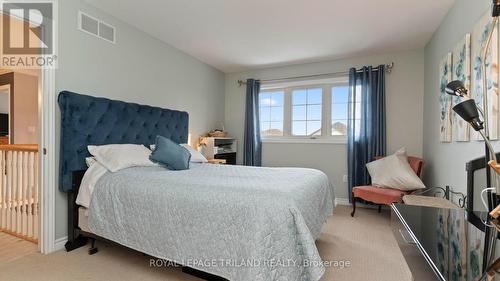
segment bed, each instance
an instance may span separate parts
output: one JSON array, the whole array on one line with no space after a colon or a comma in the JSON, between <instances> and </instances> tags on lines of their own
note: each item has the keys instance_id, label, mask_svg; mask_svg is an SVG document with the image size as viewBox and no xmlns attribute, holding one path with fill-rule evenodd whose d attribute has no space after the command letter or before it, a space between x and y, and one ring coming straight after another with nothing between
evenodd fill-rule
<instances>
[{"instance_id":1,"label":"bed","mask_svg":"<svg viewBox=\"0 0 500 281\"><path fill-rule=\"evenodd\" d=\"M325 220L332 212L332 197L330 184L325 174L317 170L297 168L268 168L203 164L192 164L188 171L170 171L162 167L134 167L103 175L98 181L88 209L78 206L75 201L81 180L85 172L85 157L89 156L86 146L119 143L152 144L156 135L166 136L178 143L186 143L188 133L188 116L186 112L182 112L63 92L59 96L62 120L60 174L60 188L68 194L68 242L65 247L70 251L85 244L88 237L108 240L160 259L164 259L230 280L319 280L325 270L315 244Z\"/></svg>"}]
</instances>

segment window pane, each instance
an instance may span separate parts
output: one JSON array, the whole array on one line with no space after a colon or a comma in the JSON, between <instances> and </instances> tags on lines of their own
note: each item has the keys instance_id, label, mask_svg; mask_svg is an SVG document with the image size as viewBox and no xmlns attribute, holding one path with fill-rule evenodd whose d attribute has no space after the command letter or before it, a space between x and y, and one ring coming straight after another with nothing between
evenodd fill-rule
<instances>
[{"instance_id":1,"label":"window pane","mask_svg":"<svg viewBox=\"0 0 500 281\"><path fill-rule=\"evenodd\" d=\"M332 123L332 135L336 136L337 135L347 135L347 120L333 120Z\"/></svg>"},{"instance_id":2,"label":"window pane","mask_svg":"<svg viewBox=\"0 0 500 281\"><path fill-rule=\"evenodd\" d=\"M273 121L282 121L283 119L283 107L271 107L270 120Z\"/></svg>"},{"instance_id":3,"label":"window pane","mask_svg":"<svg viewBox=\"0 0 500 281\"><path fill-rule=\"evenodd\" d=\"M293 106L292 119L293 120L306 120L306 106Z\"/></svg>"},{"instance_id":4,"label":"window pane","mask_svg":"<svg viewBox=\"0 0 500 281\"><path fill-rule=\"evenodd\" d=\"M306 134L306 122L304 121L293 121L292 124L292 134L298 136L305 136Z\"/></svg>"},{"instance_id":5,"label":"window pane","mask_svg":"<svg viewBox=\"0 0 500 281\"><path fill-rule=\"evenodd\" d=\"M315 135L313 136L321 135L321 121L308 121L307 124L307 135Z\"/></svg>"},{"instance_id":6,"label":"window pane","mask_svg":"<svg viewBox=\"0 0 500 281\"><path fill-rule=\"evenodd\" d=\"M276 92L271 95L271 105L274 106L283 106L284 102L284 93L282 92Z\"/></svg>"},{"instance_id":7,"label":"window pane","mask_svg":"<svg viewBox=\"0 0 500 281\"><path fill-rule=\"evenodd\" d=\"M270 109L272 108L265 106L261 106L259 109L260 117L260 121L270 121Z\"/></svg>"},{"instance_id":8,"label":"window pane","mask_svg":"<svg viewBox=\"0 0 500 281\"><path fill-rule=\"evenodd\" d=\"M267 136L267 134L270 128L270 123L268 122L261 122L260 125L261 135L263 136Z\"/></svg>"},{"instance_id":9,"label":"window pane","mask_svg":"<svg viewBox=\"0 0 500 281\"><path fill-rule=\"evenodd\" d=\"M310 104L322 104L322 89L320 88L316 88L318 89L308 89L307 92L307 103Z\"/></svg>"},{"instance_id":10,"label":"window pane","mask_svg":"<svg viewBox=\"0 0 500 281\"><path fill-rule=\"evenodd\" d=\"M342 103L344 104L332 104L332 119L348 119L348 104L346 103Z\"/></svg>"},{"instance_id":11,"label":"window pane","mask_svg":"<svg viewBox=\"0 0 500 281\"><path fill-rule=\"evenodd\" d=\"M270 127L269 134L267 135L274 136L283 136L283 122L272 122L270 123Z\"/></svg>"},{"instance_id":12,"label":"window pane","mask_svg":"<svg viewBox=\"0 0 500 281\"><path fill-rule=\"evenodd\" d=\"M259 104L262 106L270 106L271 102L270 98L270 94L265 92L259 94Z\"/></svg>"},{"instance_id":13,"label":"window pane","mask_svg":"<svg viewBox=\"0 0 500 281\"><path fill-rule=\"evenodd\" d=\"M322 110L321 105L308 105L307 108L307 120L322 120L321 116Z\"/></svg>"},{"instance_id":14,"label":"window pane","mask_svg":"<svg viewBox=\"0 0 500 281\"><path fill-rule=\"evenodd\" d=\"M307 95L306 94L306 90L294 90L292 93L293 99L292 104L295 105L305 105L306 103L306 99Z\"/></svg>"},{"instance_id":15,"label":"window pane","mask_svg":"<svg viewBox=\"0 0 500 281\"><path fill-rule=\"evenodd\" d=\"M348 103L349 87L345 86L340 86L342 87L333 87L332 90L332 103Z\"/></svg>"}]
</instances>

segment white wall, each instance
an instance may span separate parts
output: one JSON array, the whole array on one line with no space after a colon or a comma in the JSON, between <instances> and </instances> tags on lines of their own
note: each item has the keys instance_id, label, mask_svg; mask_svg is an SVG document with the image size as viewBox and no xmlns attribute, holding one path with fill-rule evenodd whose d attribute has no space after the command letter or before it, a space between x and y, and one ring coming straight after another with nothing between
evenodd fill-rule
<instances>
[{"instance_id":1,"label":"white wall","mask_svg":"<svg viewBox=\"0 0 500 281\"><path fill-rule=\"evenodd\" d=\"M459 40L467 33L472 32L473 27L478 20L490 7L491 1L487 0L457 0L455 4L425 49L425 86L424 109L424 157L426 161L424 172L426 182L432 186L441 186L450 185L452 189L466 193L466 182L465 163L473 159L484 155L484 144L480 142L458 143L441 143L439 136L440 132L439 125L440 116L439 95L439 60L447 53L451 51ZM494 146L500 148L498 140Z\"/></svg>"},{"instance_id":2,"label":"white wall","mask_svg":"<svg viewBox=\"0 0 500 281\"><path fill-rule=\"evenodd\" d=\"M14 137L13 144L38 144L39 140L38 127L39 129L38 94L38 78L37 76L14 72Z\"/></svg>"},{"instance_id":3,"label":"white wall","mask_svg":"<svg viewBox=\"0 0 500 281\"><path fill-rule=\"evenodd\" d=\"M387 110L387 127L388 153L393 152L402 147L406 147L410 155L422 156L422 131L424 64L423 50L412 51L390 54L333 61L289 66L226 75L225 120L225 126L228 132L239 140L239 147L238 162L242 163L243 140L245 101L245 87L238 87L236 80L241 79L253 78L264 79L346 71L351 67L360 67L364 65L377 65L395 62L394 71L386 76ZM279 144L263 143L263 166L300 166L320 169L328 175L335 189L336 198L348 198L347 184L342 181L342 176L347 174L347 153L345 144Z\"/></svg>"},{"instance_id":4,"label":"white wall","mask_svg":"<svg viewBox=\"0 0 500 281\"><path fill-rule=\"evenodd\" d=\"M224 120L224 74L217 70L176 49L153 38L123 22L103 13L79 0L65 0L59 2L59 68L56 72L56 84L57 92L64 90L157 106L188 111L190 115L190 130L194 137L214 127ZM77 14L79 10L99 18L116 27L117 43L113 44L98 39L77 30ZM66 194L58 191L56 197L56 239L67 235L67 207ZM61 127L58 118L57 128ZM59 141L59 131L56 136Z\"/></svg>"}]
</instances>

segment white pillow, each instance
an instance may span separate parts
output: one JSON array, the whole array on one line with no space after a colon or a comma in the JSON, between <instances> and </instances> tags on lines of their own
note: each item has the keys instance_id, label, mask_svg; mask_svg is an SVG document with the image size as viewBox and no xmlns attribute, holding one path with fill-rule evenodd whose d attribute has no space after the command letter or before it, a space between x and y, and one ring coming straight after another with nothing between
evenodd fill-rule
<instances>
[{"instance_id":1,"label":"white pillow","mask_svg":"<svg viewBox=\"0 0 500 281\"><path fill-rule=\"evenodd\" d=\"M204 155L192 147L188 144L179 144L188 150L190 152L191 156L190 162L197 163L208 163L208 160L203 156ZM152 144L154 145L150 145L150 149L153 150L155 149L156 145Z\"/></svg>"},{"instance_id":2,"label":"white pillow","mask_svg":"<svg viewBox=\"0 0 500 281\"><path fill-rule=\"evenodd\" d=\"M115 172L125 168L141 166L158 166L149 159L151 151L143 145L127 144L111 144L113 145L92 146L88 146L89 151L96 159L99 163L112 172Z\"/></svg>"},{"instance_id":3,"label":"white pillow","mask_svg":"<svg viewBox=\"0 0 500 281\"><path fill-rule=\"evenodd\" d=\"M188 150L191 154L191 157L190 162L197 163L208 163L208 160L198 151L194 149L194 148L187 144L179 144Z\"/></svg>"},{"instance_id":4,"label":"white pillow","mask_svg":"<svg viewBox=\"0 0 500 281\"><path fill-rule=\"evenodd\" d=\"M372 180L372 185L376 186L396 189L404 191L408 191L420 189L424 189L425 186L421 180L416 174L409 164L408 161L405 149L403 148L392 155L366 164L367 168Z\"/></svg>"},{"instance_id":5,"label":"white pillow","mask_svg":"<svg viewBox=\"0 0 500 281\"><path fill-rule=\"evenodd\" d=\"M86 157L85 159L87 167L89 168L90 167L95 163L98 161L94 158L96 157Z\"/></svg>"},{"instance_id":6,"label":"white pillow","mask_svg":"<svg viewBox=\"0 0 500 281\"><path fill-rule=\"evenodd\" d=\"M108 170L102 165L99 162L95 161L89 167L85 173L80 186L76 201L77 204L86 208L89 208L91 199L92 198L92 194L98 181Z\"/></svg>"}]
</instances>

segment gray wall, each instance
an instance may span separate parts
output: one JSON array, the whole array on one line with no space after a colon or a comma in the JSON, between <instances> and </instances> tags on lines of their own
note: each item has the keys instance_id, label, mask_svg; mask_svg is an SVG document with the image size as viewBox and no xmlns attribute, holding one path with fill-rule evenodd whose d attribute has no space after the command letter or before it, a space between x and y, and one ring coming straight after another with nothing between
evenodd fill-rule
<instances>
[{"instance_id":1,"label":"gray wall","mask_svg":"<svg viewBox=\"0 0 500 281\"><path fill-rule=\"evenodd\" d=\"M87 94L187 111L190 113L190 130L194 139L200 134L214 127L224 120L224 74L217 70L183 53L108 15L101 12L79 0L59 1L59 68L56 73L56 91L67 90ZM101 19L116 27L117 37L116 45L98 39L77 30L77 14L79 10ZM66 194L58 191L56 197L56 239L67 235L66 227Z\"/></svg>"},{"instance_id":2,"label":"gray wall","mask_svg":"<svg viewBox=\"0 0 500 281\"><path fill-rule=\"evenodd\" d=\"M256 78L263 79L345 71L354 66L359 67L365 65L376 65L394 62L395 66L393 72L386 77L387 106L388 150L393 152L402 147L406 147L410 155L422 156L422 125L424 82L424 60L423 50L414 51L317 63L305 64L240 73L226 74L225 127L231 135L239 139L239 150L238 163L242 162L244 120L245 104L245 87L237 87L237 79ZM346 144L287 144L263 143L263 166L300 166L320 169L328 175L335 189L336 198L344 199L348 198L347 185L342 178L347 172Z\"/></svg>"},{"instance_id":3,"label":"gray wall","mask_svg":"<svg viewBox=\"0 0 500 281\"><path fill-rule=\"evenodd\" d=\"M425 87L424 110L424 158L426 162L424 170L425 182L430 186L442 186L449 185L454 189L466 193L466 182L465 163L474 158L482 156L484 146L483 142L456 143L440 143L439 132L440 109L439 104L439 60L447 53L451 51L459 40L467 33L471 33L474 25L477 21L489 8L491 1L487 0L457 0L455 4L425 49ZM497 141L495 147L500 147Z\"/></svg>"}]
</instances>

